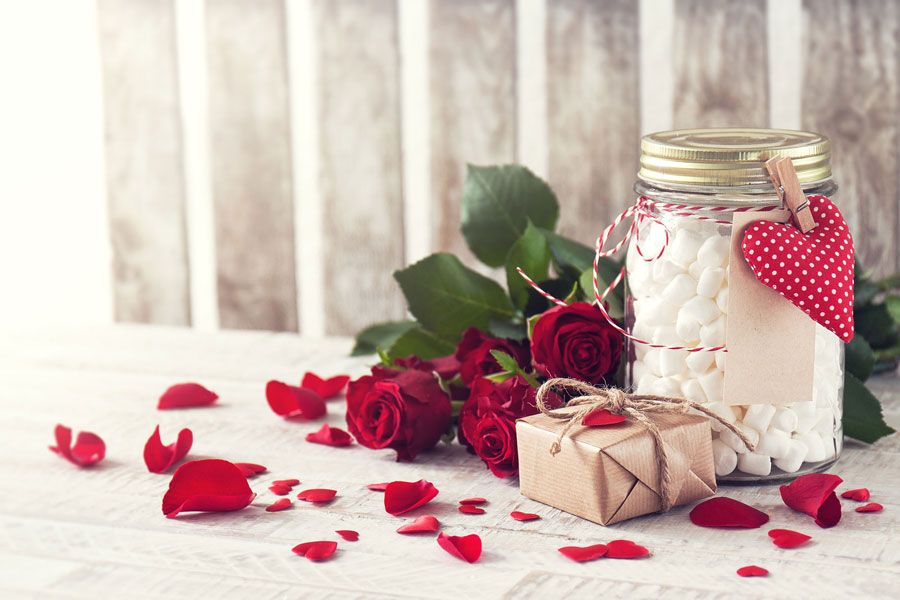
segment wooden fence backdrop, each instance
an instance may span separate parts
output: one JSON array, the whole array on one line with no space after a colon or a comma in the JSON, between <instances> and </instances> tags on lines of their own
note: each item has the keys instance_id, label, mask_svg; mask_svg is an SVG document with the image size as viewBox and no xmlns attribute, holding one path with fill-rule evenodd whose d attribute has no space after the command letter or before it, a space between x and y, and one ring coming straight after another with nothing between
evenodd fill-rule
<instances>
[{"instance_id":1,"label":"wooden fence backdrop","mask_svg":"<svg viewBox=\"0 0 900 600\"><path fill-rule=\"evenodd\" d=\"M609 219L631 201L641 133L682 127L767 126L818 130L832 137L840 204L852 225L860 258L883 274L900 268L900 3L893 0L153 0L97 0L104 89L106 165L116 320L211 327L291 330L313 335L349 334L374 321L403 316L404 308L391 272L435 250L451 250L471 259L458 232L458 209L465 164L521 162L548 179L561 198L563 230L589 244Z\"/></svg>"}]
</instances>

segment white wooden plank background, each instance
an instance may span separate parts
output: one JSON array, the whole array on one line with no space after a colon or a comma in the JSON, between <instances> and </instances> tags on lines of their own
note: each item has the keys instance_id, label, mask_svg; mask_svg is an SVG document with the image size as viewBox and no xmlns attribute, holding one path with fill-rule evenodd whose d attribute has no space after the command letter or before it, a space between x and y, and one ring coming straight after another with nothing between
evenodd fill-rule
<instances>
[{"instance_id":1,"label":"white wooden plank background","mask_svg":"<svg viewBox=\"0 0 900 600\"><path fill-rule=\"evenodd\" d=\"M441 448L413 463L395 463L390 452L306 444L302 436L321 425L284 422L269 411L262 390L269 377L295 381L309 368L324 374L364 372L363 361L346 357L349 340L308 341L289 334L238 332L204 333L172 328L118 326L110 328L6 329L0 339L0 498L0 591L7 597L108 597L123 593L136 598L265 598L311 596L322 598L727 598L895 598L900 567L900 470L900 437L894 436L869 447L849 441L834 471L845 479L845 487L868 486L886 509L880 514L859 514L845 501L843 521L827 531L782 505L777 486L723 488L723 493L760 507L772 516L769 526L757 530L725 531L697 528L687 520L688 506L604 528L520 497L515 483L496 479L458 444ZM158 422L165 442L187 425L196 437L191 457L218 457L266 464L271 472L250 481L259 498L242 512L164 519L159 506L170 477L148 473L140 460L143 444ZM481 562L471 566L447 555L431 537L400 536L393 531L404 521L384 513L381 495L364 489L370 482L422 478L435 482L441 493L421 514L434 512L450 534L479 533L486 548ZM80 470L47 451L57 421L99 433L108 443L108 458L98 469ZM602 542L617 538L629 538L652 549L648 560L572 563L555 551L559 546ZM271 480L297 476L305 487L333 487L340 494L331 505L317 507L302 503L285 512L268 514L262 508L276 498L266 490ZM173 382L198 379L222 395L215 408L162 412L155 410L157 395ZM359 542L339 542L339 553L329 562L314 564L289 552L296 542L335 538L334 529L359 530ZM900 390L896 376L876 378L873 385L884 402L888 423L900 427ZM775 549L764 532L771 527L793 528L814 535L814 543L796 550ZM456 501L474 494L490 499L485 516L466 516L455 511ZM747 564L761 564L772 572L767 579L740 579L733 571ZM540 513L541 521L520 524L507 516L514 508ZM328 424L343 425L343 400L329 401Z\"/></svg>"}]
</instances>

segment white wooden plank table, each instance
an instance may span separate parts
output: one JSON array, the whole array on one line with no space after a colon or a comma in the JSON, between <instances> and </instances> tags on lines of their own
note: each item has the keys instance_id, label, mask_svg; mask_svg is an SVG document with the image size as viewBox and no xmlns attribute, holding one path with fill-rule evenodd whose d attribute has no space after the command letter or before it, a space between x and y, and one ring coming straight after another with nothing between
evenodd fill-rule
<instances>
[{"instance_id":1,"label":"white wooden plank table","mask_svg":"<svg viewBox=\"0 0 900 600\"><path fill-rule=\"evenodd\" d=\"M827 531L782 505L777 486L723 488L722 492L769 512L770 526L792 528L812 534L815 542L798 550L779 550L770 543L765 528L732 532L699 528L688 522L688 506L604 528L519 496L516 483L496 479L459 445L442 447L412 463L396 463L390 451L327 447L304 442L304 435L322 424L287 423L270 412L262 392L268 378L297 382L307 368L323 374L364 373L367 360L348 358L349 340L305 340L294 335L252 332L199 333L181 329L118 326L105 328L1 332L0 343L0 590L4 597L255 598L596 598L841 597L888 598L900 592L900 538L897 529L900 494L900 435L869 447L849 441L834 472L846 479L842 488L868 486L885 509L881 514L857 514L847 501L841 524ZM250 481L258 499L242 512L164 518L159 507L171 476L148 473L141 459L143 445L158 422L166 444L186 425L195 433L191 458L208 457L263 463L271 471ZM423 478L433 481L441 492L426 510L437 515L448 534L479 533L486 549L480 562L471 566L444 553L432 537L402 536L394 532L402 520L384 513L381 494L366 490L366 483ZM98 433L107 441L108 457L97 469L81 470L47 451L56 422ZM577 565L558 554L557 547L601 542L626 537L652 549L648 560L603 560ZM271 479L299 477L303 487L332 487L340 496L328 506L314 506L299 502L283 513L266 513L262 508L276 498L266 490ZM181 411L156 411L156 399L169 384L197 380L221 395L217 407ZM290 553L295 543L320 539L338 539L340 548L332 560L316 564ZM874 383L892 426L900 426L900 386L895 376L881 376ZM476 495L489 498L486 515L470 516L456 512L457 500ZM769 578L737 578L736 568L755 563L771 570ZM344 427L342 400L330 401L327 423ZM543 520L520 524L507 515L515 509L539 513ZM335 529L359 530L359 542L340 542Z\"/></svg>"}]
</instances>

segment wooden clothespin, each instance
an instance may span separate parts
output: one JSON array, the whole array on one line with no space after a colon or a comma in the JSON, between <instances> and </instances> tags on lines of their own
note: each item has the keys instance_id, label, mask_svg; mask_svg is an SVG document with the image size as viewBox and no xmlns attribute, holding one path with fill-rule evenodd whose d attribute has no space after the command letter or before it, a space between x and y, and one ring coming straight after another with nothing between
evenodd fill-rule
<instances>
[{"instance_id":1,"label":"wooden clothespin","mask_svg":"<svg viewBox=\"0 0 900 600\"><path fill-rule=\"evenodd\" d=\"M790 158L786 157L774 157L765 162L765 166L783 206L789 209L794 218L795 223L802 233L806 233L817 226L809 207L809 202L802 190L796 171Z\"/></svg>"}]
</instances>

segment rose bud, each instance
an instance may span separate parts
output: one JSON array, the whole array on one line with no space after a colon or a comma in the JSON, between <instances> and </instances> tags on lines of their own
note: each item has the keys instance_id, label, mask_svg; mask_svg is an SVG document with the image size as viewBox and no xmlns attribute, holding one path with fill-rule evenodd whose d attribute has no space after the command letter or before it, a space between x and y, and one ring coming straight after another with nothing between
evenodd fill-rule
<instances>
[{"instance_id":1,"label":"rose bud","mask_svg":"<svg viewBox=\"0 0 900 600\"><path fill-rule=\"evenodd\" d=\"M513 357L521 367L526 368L530 360L529 352L527 344L509 339L491 337L474 327L470 327L464 333L455 354L460 363L460 373L462 381L469 387L475 379L501 371L502 369L492 354L490 350L499 350Z\"/></svg>"},{"instance_id":2,"label":"rose bud","mask_svg":"<svg viewBox=\"0 0 900 600\"><path fill-rule=\"evenodd\" d=\"M422 451L434 447L449 427L451 416L451 403L446 393L441 389L432 373L413 369L395 373L385 372L375 375L364 376L350 383L347 390L347 405L346 420L349 430L361 445L373 449L390 448L396 451L398 461L411 460Z\"/></svg>"},{"instance_id":3,"label":"rose bud","mask_svg":"<svg viewBox=\"0 0 900 600\"><path fill-rule=\"evenodd\" d=\"M536 323L532 334L531 349L535 368L543 375L549 377L570 377L592 384L598 383L614 373L618 366L623 346L622 336L605 321L600 311L593 305L585 303L574 303L567 306L557 306L543 313Z\"/></svg>"}]
</instances>

